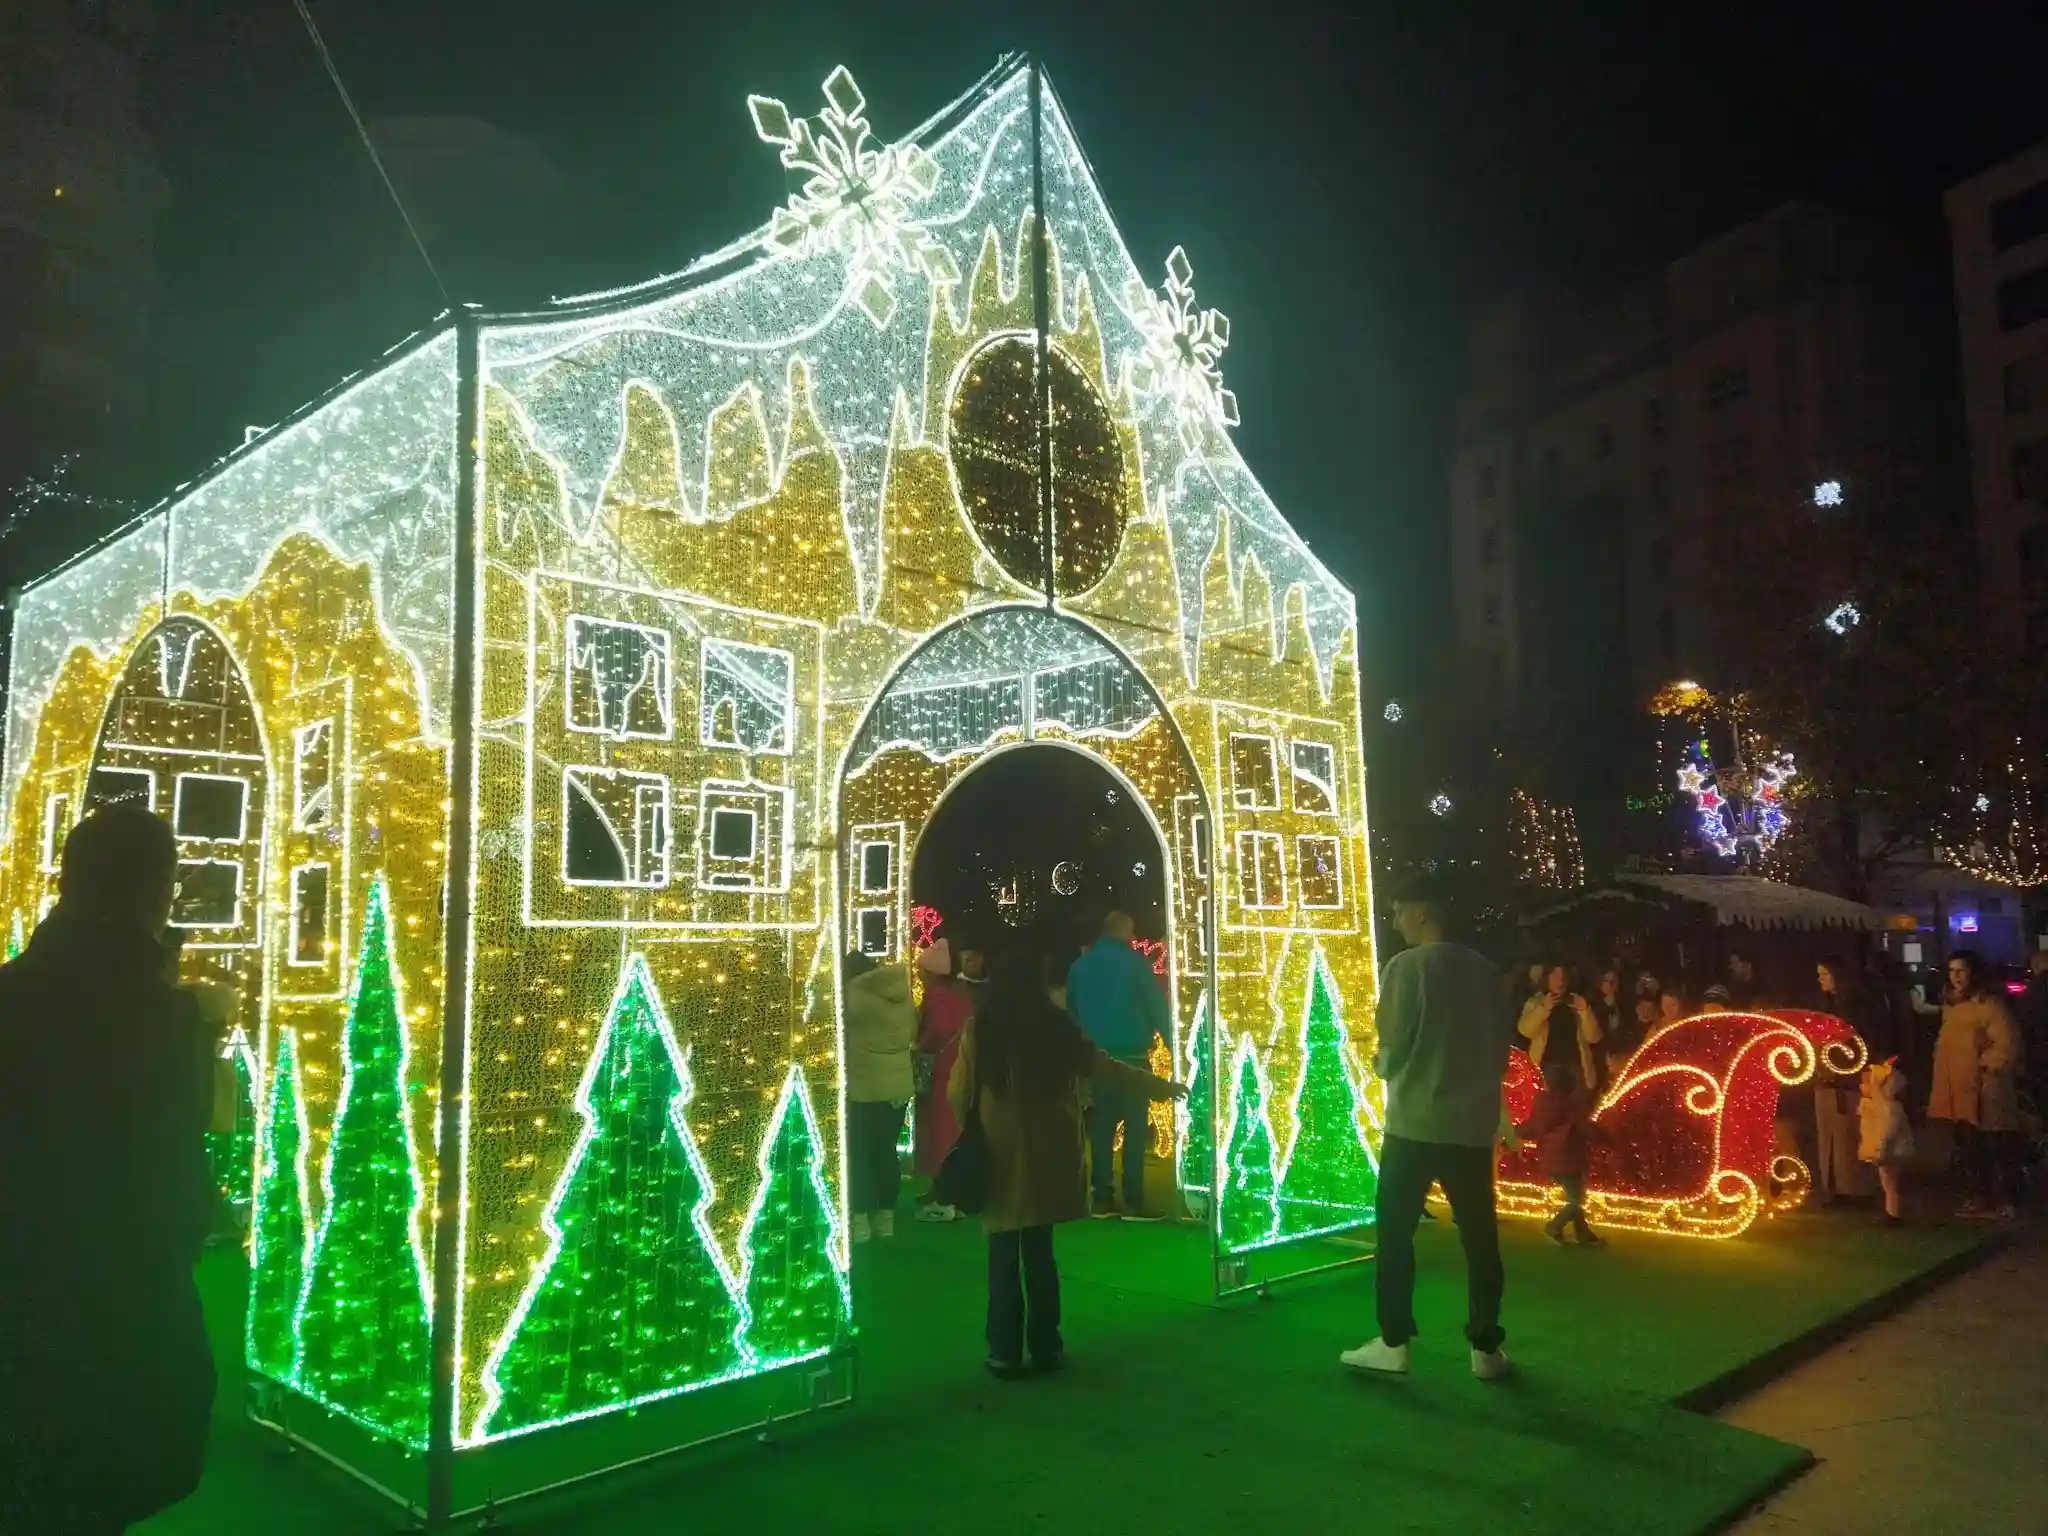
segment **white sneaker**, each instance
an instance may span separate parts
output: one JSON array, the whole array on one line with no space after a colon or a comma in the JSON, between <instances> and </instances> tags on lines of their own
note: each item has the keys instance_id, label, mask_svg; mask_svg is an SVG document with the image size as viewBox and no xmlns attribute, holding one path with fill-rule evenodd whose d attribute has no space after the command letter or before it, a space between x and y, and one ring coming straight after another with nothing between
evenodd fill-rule
<instances>
[{"instance_id":1,"label":"white sneaker","mask_svg":"<svg viewBox=\"0 0 2048 1536\"><path fill-rule=\"evenodd\" d=\"M872 1218L873 1233L881 1238L892 1238L895 1234L895 1212L891 1210L883 1210L874 1214Z\"/></svg>"},{"instance_id":2,"label":"white sneaker","mask_svg":"<svg viewBox=\"0 0 2048 1536\"><path fill-rule=\"evenodd\" d=\"M953 1205L936 1202L928 1202L917 1207L916 1218L921 1221L942 1223L955 1221L961 1219L961 1213Z\"/></svg>"},{"instance_id":3,"label":"white sneaker","mask_svg":"<svg viewBox=\"0 0 2048 1536\"><path fill-rule=\"evenodd\" d=\"M1409 1371L1410 1353L1408 1345L1389 1345L1379 1336L1359 1347L1340 1354L1341 1363L1354 1370L1384 1374L1405 1374Z\"/></svg>"},{"instance_id":4,"label":"white sneaker","mask_svg":"<svg viewBox=\"0 0 2048 1536\"><path fill-rule=\"evenodd\" d=\"M852 1241L856 1244L864 1244L870 1240L872 1233L870 1217L864 1213L855 1213L852 1218Z\"/></svg>"},{"instance_id":5,"label":"white sneaker","mask_svg":"<svg viewBox=\"0 0 2048 1536\"><path fill-rule=\"evenodd\" d=\"M1512 1362L1503 1349L1483 1351L1473 1347L1471 1351L1472 1372L1476 1378L1486 1381L1496 1381L1506 1378L1513 1370Z\"/></svg>"}]
</instances>

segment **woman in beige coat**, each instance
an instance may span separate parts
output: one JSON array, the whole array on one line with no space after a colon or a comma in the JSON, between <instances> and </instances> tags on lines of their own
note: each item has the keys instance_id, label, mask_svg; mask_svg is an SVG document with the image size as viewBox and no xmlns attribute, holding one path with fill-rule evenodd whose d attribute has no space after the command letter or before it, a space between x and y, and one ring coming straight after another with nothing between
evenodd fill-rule
<instances>
[{"instance_id":1,"label":"woman in beige coat","mask_svg":"<svg viewBox=\"0 0 2048 1536\"><path fill-rule=\"evenodd\" d=\"M1969 1181L1970 1194L1958 1214L1973 1218L2010 1219L2017 1214L2023 1171L2024 1147L2018 1113L2017 1086L2023 1063L2021 1036L2002 1000L1989 991L1982 957L1962 949L1951 955L1947 964L1949 980L1933 1062L1928 1118L1954 1123L1958 1153Z\"/></svg>"},{"instance_id":2,"label":"woman in beige coat","mask_svg":"<svg viewBox=\"0 0 2048 1536\"><path fill-rule=\"evenodd\" d=\"M912 1049L919 1026L904 965L877 965L870 957L851 951L843 961L844 1050L848 1112L848 1179L854 1243L893 1236L901 1173L898 1145L907 1105L913 1095Z\"/></svg>"},{"instance_id":3,"label":"woman in beige coat","mask_svg":"<svg viewBox=\"0 0 2048 1536\"><path fill-rule=\"evenodd\" d=\"M1081 1094L1084 1080L1155 1100L1185 1097L1187 1089L1114 1060L1091 1042L1049 989L1044 959L1034 952L1013 952L997 964L983 1001L967 1028L948 1088L963 1126L976 1099L991 1154L991 1179L981 1218L989 1240L988 1369L1004 1377L1022 1372L1026 1345L1039 1370L1056 1370L1063 1361L1058 1274L1052 1243L1053 1225L1089 1216Z\"/></svg>"},{"instance_id":4,"label":"woman in beige coat","mask_svg":"<svg viewBox=\"0 0 2048 1536\"><path fill-rule=\"evenodd\" d=\"M1577 1071L1580 1085L1596 1090L1602 1085L1601 1063L1592 1049L1604 1038L1594 1012L1583 996L1570 989L1570 971L1563 965L1552 965L1545 974L1546 988L1529 998L1522 1010L1517 1030L1526 1042L1527 1057L1540 1070L1554 1064L1568 1064Z\"/></svg>"}]
</instances>

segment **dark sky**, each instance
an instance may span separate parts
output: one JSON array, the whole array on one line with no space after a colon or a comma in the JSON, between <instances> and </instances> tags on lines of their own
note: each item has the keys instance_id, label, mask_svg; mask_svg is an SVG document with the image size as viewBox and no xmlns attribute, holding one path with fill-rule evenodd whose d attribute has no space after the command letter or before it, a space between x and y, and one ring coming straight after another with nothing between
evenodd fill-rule
<instances>
[{"instance_id":1,"label":"dark sky","mask_svg":"<svg viewBox=\"0 0 2048 1536\"><path fill-rule=\"evenodd\" d=\"M366 117L471 116L518 136L533 154L498 158L482 193L440 194L424 218L456 296L507 306L667 271L757 225L784 191L773 151L754 138L743 98L760 90L809 113L833 64L853 68L883 136L907 131L1013 47L1041 53L1142 266L1185 244L1203 297L1234 320L1225 373L1244 411L1239 443L1278 501L1360 596L1371 668L1393 689L1415 674L1443 578L1443 463L1468 314L1485 297L1527 280L1590 284L1641 272L1790 196L1824 200L1935 233L1942 187L2048 133L2048 25L2021 6L1478 6L1150 5L1038 0L1031 4L692 4L666 0L310 0ZM373 194L362 153L287 0L160 0L144 109L176 191L159 244L167 307L156 474L168 485L239 441L244 423L274 421L427 319L441 303L390 207ZM1879 10L1915 18L1877 27Z\"/></svg>"}]
</instances>

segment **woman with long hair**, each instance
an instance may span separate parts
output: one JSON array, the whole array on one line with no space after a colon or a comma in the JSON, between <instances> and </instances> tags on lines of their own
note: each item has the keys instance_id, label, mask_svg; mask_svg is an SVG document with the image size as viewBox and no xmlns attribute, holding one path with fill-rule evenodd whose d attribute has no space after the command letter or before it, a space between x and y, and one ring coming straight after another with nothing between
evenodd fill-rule
<instances>
[{"instance_id":1,"label":"woman with long hair","mask_svg":"<svg viewBox=\"0 0 2048 1536\"><path fill-rule=\"evenodd\" d=\"M1185 1097L1187 1088L1116 1061L1093 1044L1054 997L1044 955L1016 950L999 961L967 1030L950 1081L950 1103L962 1122L977 1103L993 1168L982 1221L988 1237L989 1289L986 1332L989 1370L1003 1377L1022 1373L1026 1348L1039 1370L1056 1370L1063 1361L1058 1274L1052 1240L1053 1225L1089 1216L1081 1093L1085 1080L1152 1100Z\"/></svg>"},{"instance_id":2,"label":"woman with long hair","mask_svg":"<svg viewBox=\"0 0 2048 1536\"><path fill-rule=\"evenodd\" d=\"M1990 990L1984 960L1972 950L1957 950L1949 956L1941 1027L1935 1048L1928 1118L1954 1123L1957 1151L1971 1192L1957 1213L1966 1218L2008 1220L2017 1215L2023 1178L2024 1144L2020 1127L2017 1087L2023 1065L2021 1037L2004 1002Z\"/></svg>"},{"instance_id":3,"label":"woman with long hair","mask_svg":"<svg viewBox=\"0 0 2048 1536\"><path fill-rule=\"evenodd\" d=\"M945 937L918 952L916 964L924 982L915 1052L925 1060L914 1105L913 1169L921 1178L934 1179L959 1137L959 1123L948 1097L948 1087L964 1031L985 987L981 950L963 944L956 955ZM959 1219L960 1212L930 1196L920 1198L916 1213L919 1220L945 1222Z\"/></svg>"},{"instance_id":4,"label":"woman with long hair","mask_svg":"<svg viewBox=\"0 0 2048 1536\"><path fill-rule=\"evenodd\" d=\"M1573 989L1571 968L1562 962L1554 962L1543 969L1543 988L1525 1002L1517 1027L1529 1059L1541 1071L1555 1064L1573 1073L1581 1086L1597 1090L1602 1083L1601 1063L1594 1050L1604 1036L1593 1009L1582 995Z\"/></svg>"}]
</instances>

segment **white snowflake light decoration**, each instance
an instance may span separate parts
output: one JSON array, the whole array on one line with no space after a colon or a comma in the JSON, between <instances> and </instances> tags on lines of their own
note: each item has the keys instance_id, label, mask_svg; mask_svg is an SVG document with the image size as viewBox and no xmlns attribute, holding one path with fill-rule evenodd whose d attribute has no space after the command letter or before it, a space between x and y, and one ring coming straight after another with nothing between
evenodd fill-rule
<instances>
[{"instance_id":1,"label":"white snowflake light decoration","mask_svg":"<svg viewBox=\"0 0 2048 1536\"><path fill-rule=\"evenodd\" d=\"M1389 700L1385 706L1382 717L1389 723L1399 723L1404 717L1404 708L1397 700Z\"/></svg>"},{"instance_id":2,"label":"white snowflake light decoration","mask_svg":"<svg viewBox=\"0 0 2048 1536\"><path fill-rule=\"evenodd\" d=\"M805 255L831 250L847 257L857 302L878 328L886 326L896 307L892 272L920 273L934 284L959 283L961 273L952 255L911 215L911 206L928 198L939 182L939 167L920 145L912 144L876 146L865 114L865 100L849 71L841 65L822 84L826 105L815 132L809 119L792 118L782 101L753 94L747 100L760 139L780 147L782 165L808 174L800 191L774 213L764 244L773 252Z\"/></svg>"},{"instance_id":3,"label":"white snowflake light decoration","mask_svg":"<svg viewBox=\"0 0 2048 1536\"><path fill-rule=\"evenodd\" d=\"M1182 247L1176 246L1167 258L1167 276L1163 298L1134 278L1126 288L1126 307L1144 337L1144 350L1130 363L1129 384L1137 394L1169 400L1176 414L1181 438L1190 453L1198 448L1204 426L1213 418L1233 427L1240 421L1235 394L1223 386L1219 359L1229 343L1229 318L1215 309L1202 310L1195 304L1192 266Z\"/></svg>"},{"instance_id":4,"label":"white snowflake light decoration","mask_svg":"<svg viewBox=\"0 0 2048 1536\"><path fill-rule=\"evenodd\" d=\"M1840 480L1827 480L1815 484L1813 491L1813 503L1816 507L1827 508L1840 507L1844 501L1844 489Z\"/></svg>"},{"instance_id":5,"label":"white snowflake light decoration","mask_svg":"<svg viewBox=\"0 0 2048 1536\"><path fill-rule=\"evenodd\" d=\"M1453 803L1448 795L1443 793L1438 793L1428 802L1428 807L1432 814L1438 817L1444 817L1449 815L1453 808Z\"/></svg>"},{"instance_id":6,"label":"white snowflake light decoration","mask_svg":"<svg viewBox=\"0 0 2048 1536\"><path fill-rule=\"evenodd\" d=\"M1859 608L1854 602L1844 601L1829 612L1823 622L1828 630L1838 636L1846 636L1849 630L1861 622L1862 615Z\"/></svg>"}]
</instances>

